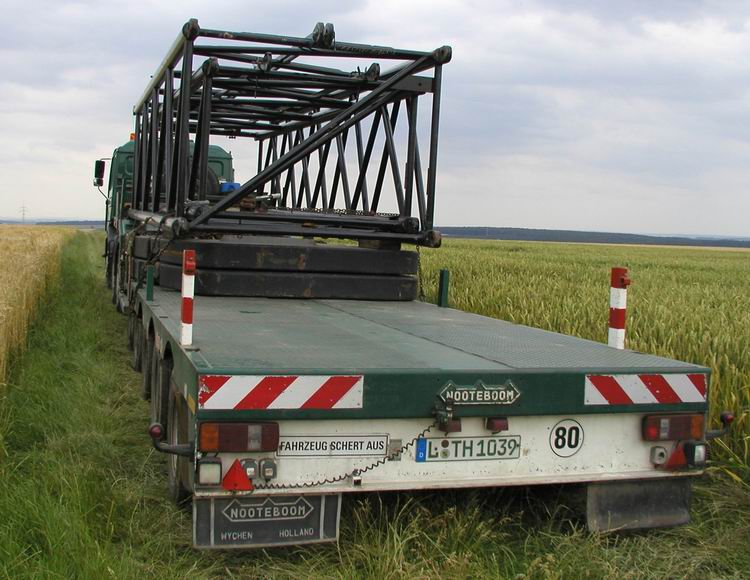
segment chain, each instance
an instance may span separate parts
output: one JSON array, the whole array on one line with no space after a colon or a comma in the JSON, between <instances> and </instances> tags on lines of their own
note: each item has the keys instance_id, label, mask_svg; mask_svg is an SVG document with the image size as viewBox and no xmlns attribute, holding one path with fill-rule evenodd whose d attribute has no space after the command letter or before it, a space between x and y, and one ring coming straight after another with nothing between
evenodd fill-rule
<instances>
[{"instance_id":1,"label":"chain","mask_svg":"<svg viewBox=\"0 0 750 580\"><path fill-rule=\"evenodd\" d=\"M168 242L159 250L149 256L139 274L135 289L131 294L129 301L129 308L132 310L138 290L142 288L145 281L146 271L146 266L154 264L169 247L175 239L174 235L166 241ZM133 235L128 244L129 255L134 255L134 247L135 235L138 231L146 226L148 219L127 235ZM154 240L157 246L163 237L162 233L160 230Z\"/></svg>"},{"instance_id":2,"label":"chain","mask_svg":"<svg viewBox=\"0 0 750 580\"><path fill-rule=\"evenodd\" d=\"M383 465L403 453L415 444L417 440L428 435L437 424L436 420L412 439L397 450L392 452L388 455L362 468L355 469L350 472L316 481L310 482L287 484L275 484L271 483L258 485L254 485L256 490L275 490L290 489L307 488L336 483L365 473Z\"/></svg>"}]
</instances>

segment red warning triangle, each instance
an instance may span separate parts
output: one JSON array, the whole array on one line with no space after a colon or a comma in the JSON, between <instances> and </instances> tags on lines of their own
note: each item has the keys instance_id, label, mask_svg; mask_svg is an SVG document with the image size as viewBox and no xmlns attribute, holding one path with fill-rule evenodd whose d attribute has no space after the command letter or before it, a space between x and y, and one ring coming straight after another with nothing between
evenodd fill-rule
<instances>
[{"instance_id":1,"label":"red warning triangle","mask_svg":"<svg viewBox=\"0 0 750 580\"><path fill-rule=\"evenodd\" d=\"M682 443L678 443L677 447L671 455L665 466L665 469L675 469L687 466L687 459L686 455L684 451L684 447Z\"/></svg>"},{"instance_id":2,"label":"red warning triangle","mask_svg":"<svg viewBox=\"0 0 750 580\"><path fill-rule=\"evenodd\" d=\"M252 491L254 487L245 470L241 465L239 460L235 460L231 467L227 472L222 481L222 487L228 491Z\"/></svg>"}]
</instances>

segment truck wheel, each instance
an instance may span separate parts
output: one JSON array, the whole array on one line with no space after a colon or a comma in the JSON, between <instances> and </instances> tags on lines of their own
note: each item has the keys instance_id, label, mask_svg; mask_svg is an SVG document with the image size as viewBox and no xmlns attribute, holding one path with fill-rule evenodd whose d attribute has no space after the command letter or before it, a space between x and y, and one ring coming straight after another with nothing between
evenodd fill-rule
<instances>
[{"instance_id":1,"label":"truck wheel","mask_svg":"<svg viewBox=\"0 0 750 580\"><path fill-rule=\"evenodd\" d=\"M165 427L165 431L169 429L168 420L168 407L170 388L170 384L173 365L171 358L159 360L158 353L153 353L157 363L154 369L154 378L150 394L151 396L151 421L160 423Z\"/></svg>"},{"instance_id":2,"label":"truck wheel","mask_svg":"<svg viewBox=\"0 0 750 580\"><path fill-rule=\"evenodd\" d=\"M129 350L134 351L134 337L136 321L137 320L135 314L131 311L128 318L127 342Z\"/></svg>"},{"instance_id":3,"label":"truck wheel","mask_svg":"<svg viewBox=\"0 0 750 580\"><path fill-rule=\"evenodd\" d=\"M154 339L146 336L142 342L143 346L142 363L142 395L145 400L153 399L152 376L154 376L153 370L154 358L159 358L154 356Z\"/></svg>"},{"instance_id":4,"label":"truck wheel","mask_svg":"<svg viewBox=\"0 0 750 580\"><path fill-rule=\"evenodd\" d=\"M188 471L190 463L186 457L170 454L167 463L168 472L169 494L173 501L179 506L185 505L191 498L191 493L185 482L189 476ZM170 388L167 434L168 443L172 445L187 443L187 410L184 403L174 390Z\"/></svg>"},{"instance_id":5,"label":"truck wheel","mask_svg":"<svg viewBox=\"0 0 750 580\"><path fill-rule=\"evenodd\" d=\"M106 260L106 272L105 276L106 280L107 288L112 288L112 268L113 270L112 260L111 256L107 255Z\"/></svg>"},{"instance_id":6,"label":"truck wheel","mask_svg":"<svg viewBox=\"0 0 750 580\"><path fill-rule=\"evenodd\" d=\"M142 358L143 344L142 346L143 338L143 327L140 319L136 317L134 322L133 341L134 349L133 347L132 368L138 372L142 370Z\"/></svg>"}]
</instances>

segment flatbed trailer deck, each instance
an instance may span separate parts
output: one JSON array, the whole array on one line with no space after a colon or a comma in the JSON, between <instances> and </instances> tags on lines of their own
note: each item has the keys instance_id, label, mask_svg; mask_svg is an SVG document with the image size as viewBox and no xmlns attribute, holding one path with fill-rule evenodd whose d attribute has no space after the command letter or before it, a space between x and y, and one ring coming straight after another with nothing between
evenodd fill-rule
<instances>
[{"instance_id":1,"label":"flatbed trailer deck","mask_svg":"<svg viewBox=\"0 0 750 580\"><path fill-rule=\"evenodd\" d=\"M305 374L363 374L366 379L363 409L339 410L341 418L369 418L431 416L435 392L450 380L459 384L510 379L525 391L513 407L513 415L537 414L552 410L557 413L608 412L607 405L585 405L584 378L587 374L710 374L709 368L628 350L615 349L596 342L421 302L391 302L336 300L286 300L245 297L197 297L195 311L195 344L188 350L181 350L182 363L175 365L178 376L216 375ZM165 339L179 348L181 301L180 293L155 287L153 302L146 301L143 289L139 297L146 310L145 325L151 318ZM706 400L679 403L671 407L675 411L704 410ZM638 412L663 410L662 403L639 403ZM286 417L315 418L314 411L283 412ZM468 410L463 415L487 413Z\"/></svg>"},{"instance_id":2,"label":"flatbed trailer deck","mask_svg":"<svg viewBox=\"0 0 750 580\"><path fill-rule=\"evenodd\" d=\"M653 442L642 438L644 418L653 413L706 414L709 368L667 359L421 302L391 302L336 300L288 300L242 297L196 297L194 342L189 348L179 346L181 299L179 292L154 287L152 301L140 290L138 297L144 331L153 334L160 360L172 360L171 394L190 411L178 444L200 439L196 429L202 422L275 422L279 432L279 448L272 453L219 453L222 473L227 473L235 462L273 460L273 478L255 478L252 493L196 485L192 468L182 470L186 486L193 489L197 546L225 546L202 522L212 522L240 497L274 498L330 497L327 509L340 509L341 492L456 488L581 482L591 487L589 525L607 529L606 519L625 525L612 511L623 507L598 500L596 485L623 483L628 505L648 498L672 498L640 521L640 526L687 522L689 487L684 477L701 471L667 470L654 463ZM452 388L471 390L511 389L516 393L500 403L453 401L450 419L461 423L458 431L439 423L438 416L445 411L445 391ZM300 406L329 377L361 377L359 400L350 392L330 403L307 409ZM608 400L591 385L596 376L617 380L631 401ZM643 376L666 381L683 400L666 404L644 387ZM262 394L260 402L251 395L268 378L293 377L288 389ZM310 382L301 398L291 391L297 381ZM676 447L672 442L663 451L670 456ZM489 429L489 420L499 421L497 430ZM337 407L348 396L351 404ZM325 513L325 502L314 513Z\"/></svg>"}]
</instances>

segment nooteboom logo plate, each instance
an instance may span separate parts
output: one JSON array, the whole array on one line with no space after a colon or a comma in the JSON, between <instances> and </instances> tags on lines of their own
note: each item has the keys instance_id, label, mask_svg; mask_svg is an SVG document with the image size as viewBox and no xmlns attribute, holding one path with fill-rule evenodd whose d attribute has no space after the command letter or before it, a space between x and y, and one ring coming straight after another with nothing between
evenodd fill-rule
<instances>
[{"instance_id":1,"label":"nooteboom logo plate","mask_svg":"<svg viewBox=\"0 0 750 580\"><path fill-rule=\"evenodd\" d=\"M486 385L481 381L477 381L474 385L468 386L461 386L449 381L441 391L439 396L446 403L451 403L455 405L510 405L515 403L520 397L520 392L510 380L502 385Z\"/></svg>"},{"instance_id":2,"label":"nooteboom logo plate","mask_svg":"<svg viewBox=\"0 0 750 580\"><path fill-rule=\"evenodd\" d=\"M222 511L223 515L232 522L255 522L289 520L301 520L307 518L312 512L314 508L304 497L298 497L292 500L276 499L269 497L262 500L256 499L240 500L236 499L229 503Z\"/></svg>"}]
</instances>

